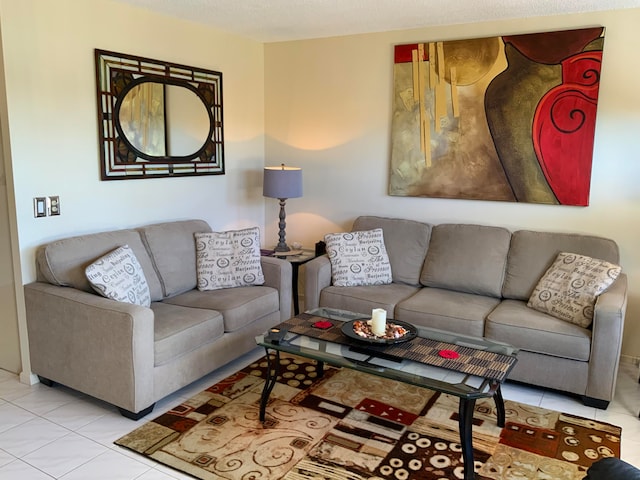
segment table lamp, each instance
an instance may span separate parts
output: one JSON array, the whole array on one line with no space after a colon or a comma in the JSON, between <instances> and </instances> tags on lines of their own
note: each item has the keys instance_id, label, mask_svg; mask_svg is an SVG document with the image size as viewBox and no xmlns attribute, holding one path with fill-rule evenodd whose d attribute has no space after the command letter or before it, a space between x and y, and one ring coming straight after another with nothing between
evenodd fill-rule
<instances>
[{"instance_id":1,"label":"table lamp","mask_svg":"<svg viewBox=\"0 0 640 480\"><path fill-rule=\"evenodd\" d=\"M278 198L280 203L279 222L279 242L275 248L275 252L287 252L291 250L285 241L286 232L285 231L286 223L285 204L287 198L296 198L302 196L302 172L301 168L295 167L288 167L281 163L281 166L269 167L264 167L263 196L273 198Z\"/></svg>"}]
</instances>

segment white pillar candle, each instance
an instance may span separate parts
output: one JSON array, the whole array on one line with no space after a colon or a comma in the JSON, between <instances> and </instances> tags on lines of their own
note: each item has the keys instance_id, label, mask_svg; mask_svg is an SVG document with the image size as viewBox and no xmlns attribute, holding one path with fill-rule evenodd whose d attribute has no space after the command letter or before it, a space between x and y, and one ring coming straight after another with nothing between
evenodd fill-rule
<instances>
[{"instance_id":1,"label":"white pillar candle","mask_svg":"<svg viewBox=\"0 0 640 480\"><path fill-rule=\"evenodd\" d=\"M379 336L384 336L386 329L386 319L387 311L381 308L377 308L372 310L372 316L371 329L374 335Z\"/></svg>"}]
</instances>

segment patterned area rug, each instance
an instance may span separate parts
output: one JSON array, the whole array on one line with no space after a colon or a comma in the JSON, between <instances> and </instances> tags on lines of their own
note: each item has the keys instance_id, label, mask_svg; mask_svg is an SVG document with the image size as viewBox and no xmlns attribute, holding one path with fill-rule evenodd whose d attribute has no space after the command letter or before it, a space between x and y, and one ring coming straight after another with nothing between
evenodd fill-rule
<instances>
[{"instance_id":1,"label":"patterned area rug","mask_svg":"<svg viewBox=\"0 0 640 480\"><path fill-rule=\"evenodd\" d=\"M259 360L119 439L114 443L200 479L255 480L259 479L312 480L418 480L463 479L463 468L458 432L458 398L350 370L326 366L322 378L318 377L315 363L302 358L281 356L281 374L271 395L264 424L258 421L260 397L266 375L267 359ZM477 400L474 414L473 439L476 479L534 479L581 480L593 462L603 457L620 456L621 429L617 426L506 400L506 427L496 427L495 405L492 400Z\"/></svg>"}]
</instances>

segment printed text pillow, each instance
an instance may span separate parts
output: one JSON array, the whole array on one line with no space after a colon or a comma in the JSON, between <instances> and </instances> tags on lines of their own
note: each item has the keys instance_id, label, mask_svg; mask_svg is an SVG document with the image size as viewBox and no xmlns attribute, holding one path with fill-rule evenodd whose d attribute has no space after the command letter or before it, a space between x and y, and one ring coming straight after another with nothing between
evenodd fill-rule
<instances>
[{"instance_id":1,"label":"printed text pillow","mask_svg":"<svg viewBox=\"0 0 640 480\"><path fill-rule=\"evenodd\" d=\"M572 253L560 252L551 266L538 282L528 302L528 307L570 322L585 328L591 324L593 319L593 312L597 296L606 290L621 273L621 267L606 261Z\"/></svg>"},{"instance_id":2,"label":"printed text pillow","mask_svg":"<svg viewBox=\"0 0 640 480\"><path fill-rule=\"evenodd\" d=\"M197 288L202 291L264 284L264 277L261 265L260 250L260 236L258 226L240 230L220 232L202 233L195 233L196 248Z\"/></svg>"},{"instance_id":3,"label":"printed text pillow","mask_svg":"<svg viewBox=\"0 0 640 480\"><path fill-rule=\"evenodd\" d=\"M116 249L92 263L85 270L85 275L94 289L103 296L114 300L149 307L151 303L150 291L141 266L134 253L127 244Z\"/></svg>"},{"instance_id":4,"label":"printed text pillow","mask_svg":"<svg viewBox=\"0 0 640 480\"><path fill-rule=\"evenodd\" d=\"M382 228L344 233L334 233L325 235L326 250L331 263L332 283L336 286L359 286L388 284L392 282L392 274L391 267L384 242Z\"/></svg>"}]
</instances>

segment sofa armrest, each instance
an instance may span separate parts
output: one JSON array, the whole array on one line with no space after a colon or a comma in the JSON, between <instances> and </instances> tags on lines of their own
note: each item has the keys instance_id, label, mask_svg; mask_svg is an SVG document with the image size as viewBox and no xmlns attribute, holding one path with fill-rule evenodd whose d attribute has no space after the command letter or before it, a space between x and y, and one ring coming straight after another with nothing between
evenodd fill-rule
<instances>
[{"instance_id":1,"label":"sofa armrest","mask_svg":"<svg viewBox=\"0 0 640 480\"><path fill-rule=\"evenodd\" d=\"M598 460L592 464L583 480L611 480L615 479L624 480L640 480L640 469L618 458L612 457L606 457Z\"/></svg>"},{"instance_id":2,"label":"sofa armrest","mask_svg":"<svg viewBox=\"0 0 640 480\"><path fill-rule=\"evenodd\" d=\"M119 302L69 287L55 286L41 281L24 285L27 327L32 371L37 374L132 412L138 412L154 403L154 313L150 308Z\"/></svg>"},{"instance_id":3,"label":"sofa armrest","mask_svg":"<svg viewBox=\"0 0 640 480\"><path fill-rule=\"evenodd\" d=\"M621 350L625 315L627 304L627 278L625 274L621 274L617 280L602 294L598 298L594 310L594 317L592 328L591 354L589 364L589 376L586 396L591 398L609 401L613 398Z\"/></svg>"},{"instance_id":4,"label":"sofa armrest","mask_svg":"<svg viewBox=\"0 0 640 480\"><path fill-rule=\"evenodd\" d=\"M323 289L331 285L331 264L327 255L322 255L305 264L305 309L307 310L319 307L320 295Z\"/></svg>"},{"instance_id":5,"label":"sofa armrest","mask_svg":"<svg viewBox=\"0 0 640 480\"><path fill-rule=\"evenodd\" d=\"M286 260L273 257L261 256L261 264L265 280L264 285L277 289L279 294L280 317L282 321L288 320L291 316L292 310L292 268L291 263Z\"/></svg>"}]
</instances>

